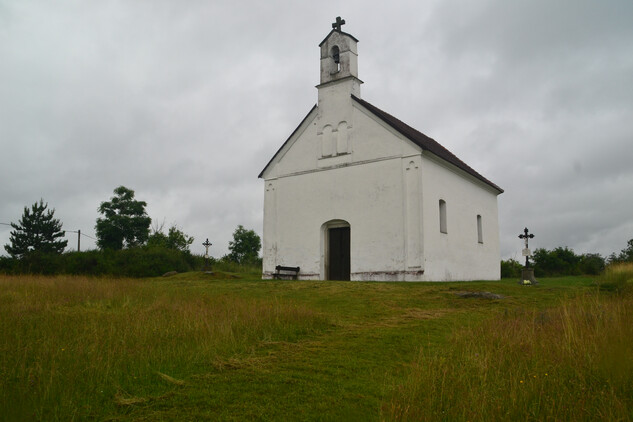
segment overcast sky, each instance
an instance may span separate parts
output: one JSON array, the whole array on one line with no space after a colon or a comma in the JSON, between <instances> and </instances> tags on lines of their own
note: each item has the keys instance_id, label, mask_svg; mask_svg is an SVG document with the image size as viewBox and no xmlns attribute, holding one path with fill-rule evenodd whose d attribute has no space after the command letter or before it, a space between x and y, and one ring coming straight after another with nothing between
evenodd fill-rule
<instances>
[{"instance_id":1,"label":"overcast sky","mask_svg":"<svg viewBox=\"0 0 633 422\"><path fill-rule=\"evenodd\" d=\"M571 246L577 253L620 251L633 236L633 6L632 0L420 1L192 1L42 1L0 0L0 223L18 222L24 207L44 198L67 230L80 230L93 238L99 203L109 199L120 184L134 190L138 199L148 202L147 210L154 223L176 224L195 239L193 252L203 253L202 241L209 237L213 257L225 254L233 232L239 223L262 234L263 182L257 175L317 100L320 43L339 14L347 23L342 29L359 39L359 76L364 82L361 97L438 141L479 172L506 190L499 198L501 257L521 259L519 234L526 225L536 235L531 247ZM0 253L9 239L10 226L0 225ZM95 247L94 241L82 237L82 249ZM69 248L76 248L76 234L68 234Z\"/></svg>"}]
</instances>

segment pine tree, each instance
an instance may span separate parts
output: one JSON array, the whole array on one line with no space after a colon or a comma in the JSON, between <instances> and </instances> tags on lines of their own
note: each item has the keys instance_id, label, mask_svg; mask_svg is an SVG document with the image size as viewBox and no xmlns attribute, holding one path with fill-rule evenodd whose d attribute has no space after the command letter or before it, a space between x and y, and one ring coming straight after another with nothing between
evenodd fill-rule
<instances>
[{"instance_id":1,"label":"pine tree","mask_svg":"<svg viewBox=\"0 0 633 422\"><path fill-rule=\"evenodd\" d=\"M10 232L10 244L5 245L5 250L14 258L22 258L26 255L32 252L54 253L61 254L64 250L67 244L68 240L61 240L65 233L62 229L62 224L59 220L54 218L54 209L47 210L48 204L43 202L43 199L33 204L30 210L26 206L19 224L10 223L14 230Z\"/></svg>"}]
</instances>

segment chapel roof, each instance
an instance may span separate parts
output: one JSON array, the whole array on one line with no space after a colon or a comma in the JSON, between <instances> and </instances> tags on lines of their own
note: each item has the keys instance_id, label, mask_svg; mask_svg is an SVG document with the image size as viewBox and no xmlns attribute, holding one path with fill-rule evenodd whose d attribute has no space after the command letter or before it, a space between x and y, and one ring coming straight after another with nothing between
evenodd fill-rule
<instances>
[{"instance_id":1,"label":"chapel roof","mask_svg":"<svg viewBox=\"0 0 633 422\"><path fill-rule=\"evenodd\" d=\"M330 36L335 32L337 32L343 35L345 35L352 38L354 41L359 42L359 40L357 39L352 35L343 31L335 29L332 29L328 34L321 42L319 45L320 48Z\"/></svg>"},{"instance_id":2,"label":"chapel roof","mask_svg":"<svg viewBox=\"0 0 633 422\"><path fill-rule=\"evenodd\" d=\"M376 107L364 100L352 95L353 99L401 134L424 150L429 152L453 165L492 187L502 193L504 190L477 172L436 141L415 129L393 116Z\"/></svg>"},{"instance_id":3,"label":"chapel roof","mask_svg":"<svg viewBox=\"0 0 633 422\"><path fill-rule=\"evenodd\" d=\"M262 170L258 176L258 178L262 178L265 171L281 151L292 138L294 135L308 118L317 107L315 104L291 134L273 156Z\"/></svg>"}]
</instances>

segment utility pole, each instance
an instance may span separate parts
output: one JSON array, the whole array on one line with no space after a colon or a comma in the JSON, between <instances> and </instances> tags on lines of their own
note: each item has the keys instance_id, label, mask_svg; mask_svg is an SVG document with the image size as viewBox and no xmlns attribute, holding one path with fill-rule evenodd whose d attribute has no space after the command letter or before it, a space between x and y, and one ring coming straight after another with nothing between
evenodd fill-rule
<instances>
[{"instance_id":1,"label":"utility pole","mask_svg":"<svg viewBox=\"0 0 633 422\"><path fill-rule=\"evenodd\" d=\"M81 232L80 228L77 232L78 234L77 251L80 252L80 240L81 236Z\"/></svg>"}]
</instances>

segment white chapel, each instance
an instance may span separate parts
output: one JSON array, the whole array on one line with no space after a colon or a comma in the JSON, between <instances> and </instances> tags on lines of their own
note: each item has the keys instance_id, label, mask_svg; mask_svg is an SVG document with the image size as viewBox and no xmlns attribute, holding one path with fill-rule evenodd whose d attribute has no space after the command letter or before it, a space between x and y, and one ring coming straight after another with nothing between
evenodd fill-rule
<instances>
[{"instance_id":1,"label":"white chapel","mask_svg":"<svg viewBox=\"0 0 633 422\"><path fill-rule=\"evenodd\" d=\"M268 163L259 175L265 182L263 237L263 278L272 278L283 267L297 267L298 279L401 281L443 281L500 279L500 266L497 197L503 190L470 167L434 140L361 98L358 65L357 38L340 30L344 20L337 18L332 30L320 44L320 83L318 87L318 101Z\"/></svg>"}]
</instances>

